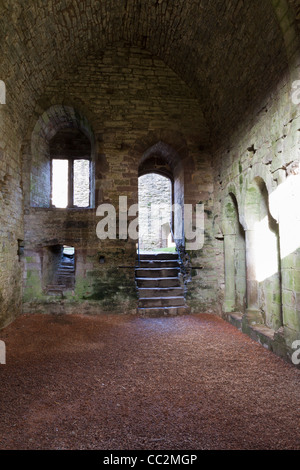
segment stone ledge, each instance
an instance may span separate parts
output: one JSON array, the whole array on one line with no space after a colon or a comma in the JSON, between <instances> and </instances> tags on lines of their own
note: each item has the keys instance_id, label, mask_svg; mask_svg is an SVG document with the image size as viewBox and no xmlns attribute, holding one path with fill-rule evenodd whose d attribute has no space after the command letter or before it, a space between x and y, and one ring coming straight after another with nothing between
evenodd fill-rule
<instances>
[{"instance_id":1,"label":"stone ledge","mask_svg":"<svg viewBox=\"0 0 300 470\"><path fill-rule=\"evenodd\" d=\"M251 326L251 329L262 335L266 336L267 338L274 339L275 331L272 329L264 325L258 325L254 326Z\"/></svg>"},{"instance_id":2,"label":"stone ledge","mask_svg":"<svg viewBox=\"0 0 300 470\"><path fill-rule=\"evenodd\" d=\"M68 207L64 208L54 207L36 207L33 206L26 208L26 214L29 215L32 213L41 212L51 212L66 213L70 213L81 212L79 213L95 211L95 208L91 207L91 206L83 208L84 207Z\"/></svg>"},{"instance_id":3,"label":"stone ledge","mask_svg":"<svg viewBox=\"0 0 300 470\"><path fill-rule=\"evenodd\" d=\"M224 315L226 320L241 331L242 331L242 321L243 317L242 313L238 312L234 312L230 313L227 313Z\"/></svg>"},{"instance_id":4,"label":"stone ledge","mask_svg":"<svg viewBox=\"0 0 300 470\"><path fill-rule=\"evenodd\" d=\"M223 314L223 318L242 332L258 343L266 349L275 354L285 361L291 364L291 359L293 351L288 347L285 341L282 329L276 331L260 323L254 324L252 315L243 314L238 312L229 313ZM295 367L300 369L300 365Z\"/></svg>"}]
</instances>

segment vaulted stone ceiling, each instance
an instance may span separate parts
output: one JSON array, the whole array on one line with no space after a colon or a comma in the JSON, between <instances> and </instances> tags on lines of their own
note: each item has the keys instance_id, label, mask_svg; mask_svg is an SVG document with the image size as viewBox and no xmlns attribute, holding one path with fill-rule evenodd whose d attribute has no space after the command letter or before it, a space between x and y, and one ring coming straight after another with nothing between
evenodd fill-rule
<instances>
[{"instance_id":1,"label":"vaulted stone ceiling","mask_svg":"<svg viewBox=\"0 0 300 470\"><path fill-rule=\"evenodd\" d=\"M287 55L282 32L273 5L279 2L268 0L57 0L32 0L28 2L13 0L5 0L0 2L0 78L5 80L9 96L15 97L15 104L23 114L32 110L47 84L61 73L83 58L86 54L101 51L110 44L120 41L143 48L161 59L189 85L196 95L213 135L225 132L240 119L246 109L262 97L279 79L287 65Z\"/></svg>"}]
</instances>

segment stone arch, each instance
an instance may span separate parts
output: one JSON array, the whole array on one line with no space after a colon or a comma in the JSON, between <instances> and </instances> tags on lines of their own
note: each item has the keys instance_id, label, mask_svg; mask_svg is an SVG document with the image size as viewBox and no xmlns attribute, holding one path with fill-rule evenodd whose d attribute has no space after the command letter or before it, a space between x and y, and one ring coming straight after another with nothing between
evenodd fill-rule
<instances>
[{"instance_id":1,"label":"stone arch","mask_svg":"<svg viewBox=\"0 0 300 470\"><path fill-rule=\"evenodd\" d=\"M224 239L225 296L223 308L225 312L244 312L246 305L246 254L245 233L240 221L238 202L234 192L229 191L223 201L222 220L222 227Z\"/></svg>"},{"instance_id":2,"label":"stone arch","mask_svg":"<svg viewBox=\"0 0 300 470\"><path fill-rule=\"evenodd\" d=\"M276 331L282 326L281 285L281 268L278 224L270 212L269 197L269 191L265 180L260 176L256 176L252 181L248 183L245 198L244 214L247 227L246 234L247 270L247 288L248 308L253 311L259 312L261 316L260 320L268 327Z\"/></svg>"},{"instance_id":3,"label":"stone arch","mask_svg":"<svg viewBox=\"0 0 300 470\"><path fill-rule=\"evenodd\" d=\"M157 129L147 133L137 140L135 142L130 151L130 155L136 158L139 163L140 164L155 152L162 157L171 161L184 161L188 156L188 149L186 140L180 132L166 129Z\"/></svg>"},{"instance_id":4,"label":"stone arch","mask_svg":"<svg viewBox=\"0 0 300 470\"><path fill-rule=\"evenodd\" d=\"M182 135L177 132L165 130L151 131L144 138L137 141L132 149L131 154L138 162L138 176L149 173L157 173L163 176L167 176L172 181L172 202L177 209L174 212L172 224L176 243L179 248L184 246L184 224L183 220L184 212L185 190L185 169L188 164L191 165L186 142Z\"/></svg>"},{"instance_id":5,"label":"stone arch","mask_svg":"<svg viewBox=\"0 0 300 470\"><path fill-rule=\"evenodd\" d=\"M270 218L272 218L274 223L278 224L279 220L278 204L275 198L270 197L277 187L270 172L252 171L248 176L246 188L243 195L243 219L245 230L251 230L254 224L269 213Z\"/></svg>"},{"instance_id":6,"label":"stone arch","mask_svg":"<svg viewBox=\"0 0 300 470\"><path fill-rule=\"evenodd\" d=\"M156 173L169 178L172 184L172 203L176 208L173 213L171 223L176 242L180 246L184 245L184 225L183 221L184 207L184 171L182 162L177 152L169 145L161 141L146 150L142 156L139 166L139 175L150 173Z\"/></svg>"},{"instance_id":7,"label":"stone arch","mask_svg":"<svg viewBox=\"0 0 300 470\"><path fill-rule=\"evenodd\" d=\"M273 176L265 165L258 163L249 169L245 177L245 181L244 186L245 190L242 191L240 199L240 206L241 210L240 215L240 221L245 230L249 230L251 223L251 210L249 213L249 198L251 191L251 187L253 188L254 181L259 185L265 185L268 195L271 195L276 188L278 184L274 181ZM278 208L275 199L273 202L272 198L268 198L269 211L272 217L278 222L279 218L278 212Z\"/></svg>"},{"instance_id":8,"label":"stone arch","mask_svg":"<svg viewBox=\"0 0 300 470\"><path fill-rule=\"evenodd\" d=\"M222 214L221 221L221 226L223 235L227 233L230 233L231 228L230 227L230 217L227 216L226 209L226 200L230 197L234 198L239 208L241 204L239 198L239 194L236 187L234 183L229 183L224 191L224 195L222 201L221 216Z\"/></svg>"},{"instance_id":9,"label":"stone arch","mask_svg":"<svg viewBox=\"0 0 300 470\"><path fill-rule=\"evenodd\" d=\"M26 202L32 207L50 207L51 184L50 171L50 142L58 132L68 129L76 130L82 133L90 142L92 167L92 175L94 174L94 167L96 148L96 143L93 130L85 116L71 106L53 105L40 116L36 123L31 136L31 140L29 162L29 177L30 185L26 199ZM92 182L91 187L91 205L94 206L94 185ZM92 176L91 181L95 179Z\"/></svg>"},{"instance_id":10,"label":"stone arch","mask_svg":"<svg viewBox=\"0 0 300 470\"><path fill-rule=\"evenodd\" d=\"M144 152L140 161L139 168L139 176L149 173L156 173L167 177L173 182L177 172L182 170L183 168L181 160L178 154L174 148L164 142L160 141L153 145Z\"/></svg>"}]
</instances>

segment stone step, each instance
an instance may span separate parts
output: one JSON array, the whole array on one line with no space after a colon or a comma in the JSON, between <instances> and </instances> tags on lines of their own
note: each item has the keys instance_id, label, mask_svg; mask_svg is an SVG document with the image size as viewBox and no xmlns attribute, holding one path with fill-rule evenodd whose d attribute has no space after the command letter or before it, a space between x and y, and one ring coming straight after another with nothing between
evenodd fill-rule
<instances>
[{"instance_id":1,"label":"stone step","mask_svg":"<svg viewBox=\"0 0 300 470\"><path fill-rule=\"evenodd\" d=\"M139 265L138 268L156 268L160 269L165 268L169 268L173 267L178 268L179 266L178 260L156 260L150 259L148 260L141 260Z\"/></svg>"},{"instance_id":2,"label":"stone step","mask_svg":"<svg viewBox=\"0 0 300 470\"><path fill-rule=\"evenodd\" d=\"M69 285L70 283L74 285L75 279L74 273L69 274L71 273L58 272L56 275L55 279L55 283L58 284L63 284L65 283Z\"/></svg>"},{"instance_id":3,"label":"stone step","mask_svg":"<svg viewBox=\"0 0 300 470\"><path fill-rule=\"evenodd\" d=\"M175 277L178 276L179 272L179 268L161 268L163 269L155 268L136 268L136 277L147 278Z\"/></svg>"},{"instance_id":4,"label":"stone step","mask_svg":"<svg viewBox=\"0 0 300 470\"><path fill-rule=\"evenodd\" d=\"M64 290L66 289L66 286L62 285L52 285L47 287L46 292L47 295L62 295Z\"/></svg>"},{"instance_id":5,"label":"stone step","mask_svg":"<svg viewBox=\"0 0 300 470\"><path fill-rule=\"evenodd\" d=\"M63 276L71 278L74 277L75 273L73 272L58 271L56 274L56 276Z\"/></svg>"},{"instance_id":6,"label":"stone step","mask_svg":"<svg viewBox=\"0 0 300 470\"><path fill-rule=\"evenodd\" d=\"M180 296L182 297L162 297L144 298L140 298L138 304L139 307L144 308L167 307L183 307L185 306L185 302L184 297Z\"/></svg>"},{"instance_id":7,"label":"stone step","mask_svg":"<svg viewBox=\"0 0 300 470\"><path fill-rule=\"evenodd\" d=\"M148 254L140 254L140 260L178 260L178 254L176 253L160 253L156 254L154 253L150 253Z\"/></svg>"},{"instance_id":8,"label":"stone step","mask_svg":"<svg viewBox=\"0 0 300 470\"><path fill-rule=\"evenodd\" d=\"M47 290L60 290L64 287L66 287L62 284L58 284L58 283L56 284L52 284L47 286Z\"/></svg>"},{"instance_id":9,"label":"stone step","mask_svg":"<svg viewBox=\"0 0 300 470\"><path fill-rule=\"evenodd\" d=\"M75 273L75 269L73 268L59 267L57 270L57 272L65 272L66 274L70 274Z\"/></svg>"},{"instance_id":10,"label":"stone step","mask_svg":"<svg viewBox=\"0 0 300 470\"><path fill-rule=\"evenodd\" d=\"M57 277L56 279L56 283L60 285L66 285L71 286L75 285L75 279L72 279L64 277Z\"/></svg>"},{"instance_id":11,"label":"stone step","mask_svg":"<svg viewBox=\"0 0 300 470\"><path fill-rule=\"evenodd\" d=\"M165 288L140 288L139 290L139 294L140 298L145 298L164 297L179 297L179 296L183 297L183 289L180 287L169 287Z\"/></svg>"},{"instance_id":12,"label":"stone step","mask_svg":"<svg viewBox=\"0 0 300 470\"><path fill-rule=\"evenodd\" d=\"M172 316L187 315L190 311L188 307L184 306L185 307L168 307L156 308L158 307L150 308L138 308L138 313L140 316L147 317L155 317Z\"/></svg>"},{"instance_id":13,"label":"stone step","mask_svg":"<svg viewBox=\"0 0 300 470\"><path fill-rule=\"evenodd\" d=\"M144 278L140 277L142 278L136 278L136 281L139 288L165 288L180 287L180 281L178 277L158 278Z\"/></svg>"},{"instance_id":14,"label":"stone step","mask_svg":"<svg viewBox=\"0 0 300 470\"><path fill-rule=\"evenodd\" d=\"M138 305L138 312L141 316L154 317L166 316L167 315L173 316L186 314L189 310L185 303L184 292L180 282L179 274L180 270L178 255L177 253L148 253L140 255L139 264L135 269L136 279L136 283L138 287L139 298Z\"/></svg>"}]
</instances>

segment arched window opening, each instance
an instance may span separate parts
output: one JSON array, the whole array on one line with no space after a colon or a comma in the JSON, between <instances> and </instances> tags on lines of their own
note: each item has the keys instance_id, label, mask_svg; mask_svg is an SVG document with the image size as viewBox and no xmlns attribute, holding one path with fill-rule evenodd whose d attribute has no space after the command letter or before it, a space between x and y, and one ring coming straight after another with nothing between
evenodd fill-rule
<instances>
[{"instance_id":1,"label":"arched window opening","mask_svg":"<svg viewBox=\"0 0 300 470\"><path fill-rule=\"evenodd\" d=\"M247 234L247 273L248 295L248 309L259 311L266 326L276 331L283 325L282 315L281 272L281 265L279 235L279 229L277 223L270 213L269 204L269 196L265 182L260 178L256 178L248 188L246 197L245 212L248 229Z\"/></svg>"},{"instance_id":2,"label":"arched window opening","mask_svg":"<svg viewBox=\"0 0 300 470\"><path fill-rule=\"evenodd\" d=\"M30 176L26 182L25 199L25 205L30 207L43 208L57 207L62 208L91 208L95 206L95 161L96 147L94 133L88 121L82 114L71 107L59 105L54 105L44 112L37 121L31 136L31 151L28 157L28 168L30 168Z\"/></svg>"},{"instance_id":3,"label":"arched window opening","mask_svg":"<svg viewBox=\"0 0 300 470\"><path fill-rule=\"evenodd\" d=\"M90 207L91 177L91 160L90 162L91 147L90 143L86 136L80 131L75 129L64 129L57 133L50 142L51 172L51 206L59 208L73 207L84 208Z\"/></svg>"}]
</instances>

